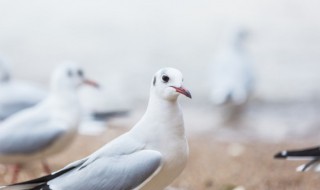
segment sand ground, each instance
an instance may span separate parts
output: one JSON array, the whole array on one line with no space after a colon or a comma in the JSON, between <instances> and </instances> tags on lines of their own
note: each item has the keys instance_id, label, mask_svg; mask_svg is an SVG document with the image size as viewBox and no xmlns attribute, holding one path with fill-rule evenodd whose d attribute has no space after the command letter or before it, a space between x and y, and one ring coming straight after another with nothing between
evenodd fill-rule
<instances>
[{"instance_id":1,"label":"sand ground","mask_svg":"<svg viewBox=\"0 0 320 190\"><path fill-rule=\"evenodd\" d=\"M275 144L271 143L248 142L230 142L218 140L209 133L205 135L196 135L189 138L190 152L190 158L187 167L180 177L176 179L173 185L176 188L186 190L207 190L211 189L220 190L229 190L237 188L239 190L285 190L318 189L320 186L320 180L318 175L314 173L299 173L295 172L295 168L303 162L290 162L272 159L273 154L282 149L289 148L295 148L298 146L304 147L309 143L280 143ZM64 152L56 156L49 159L52 169L56 170L61 168L68 163L73 160L79 159L91 153L104 144L126 131L127 129L117 126L111 126L100 136L79 136L73 144ZM40 164L36 163L31 165L26 166L20 176L19 181L22 181L43 175ZM11 177L7 174L0 177L0 184L7 183Z\"/></svg>"}]
</instances>

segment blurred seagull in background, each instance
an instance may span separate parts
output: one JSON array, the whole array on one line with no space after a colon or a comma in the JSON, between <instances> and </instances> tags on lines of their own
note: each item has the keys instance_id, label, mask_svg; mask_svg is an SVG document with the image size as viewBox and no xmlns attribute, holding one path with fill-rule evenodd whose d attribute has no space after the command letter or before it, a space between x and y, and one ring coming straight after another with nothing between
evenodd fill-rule
<instances>
[{"instance_id":1,"label":"blurred seagull in background","mask_svg":"<svg viewBox=\"0 0 320 190\"><path fill-rule=\"evenodd\" d=\"M71 63L66 63L61 65L55 70L51 79L51 91L47 98L34 107L21 111L5 120L0 126L0 163L9 164L13 164L14 168L12 180L14 182L17 180L20 169L22 165L33 161L42 160L43 167L46 172L50 174L50 170L44 159L63 150L69 145L76 135L81 115L81 110L77 92L78 87L84 84L88 84L97 87L97 84L85 78L83 70L77 64Z\"/></svg>"},{"instance_id":2,"label":"blurred seagull in background","mask_svg":"<svg viewBox=\"0 0 320 190\"><path fill-rule=\"evenodd\" d=\"M10 68L8 64L4 59L0 59L0 120L5 119L18 112L24 109L29 108L34 106L38 103L45 99L48 94L49 93L35 84L24 81L13 80L11 75ZM105 97L109 95L103 91L103 88L94 88L83 86L78 91L83 114L80 129L80 134L93 135L101 134L102 131L106 129L107 121L108 121L114 118L123 117L128 115L130 109L115 108L114 106L110 106L110 103L106 103Z\"/></svg>"},{"instance_id":3,"label":"blurred seagull in background","mask_svg":"<svg viewBox=\"0 0 320 190\"><path fill-rule=\"evenodd\" d=\"M180 93L191 98L190 92L183 87L183 77L179 70L171 68L166 68L160 70L155 74L151 84L149 103L146 112L140 121L128 132L110 142L94 153L84 159L73 162L61 170L44 177L29 181L0 188L7 190L45 190L60 190L64 189L81 190L117 190L124 189L161 190L168 186L182 171L187 163L188 153L188 147L187 140L185 136L184 123L182 111L177 100Z\"/></svg>"},{"instance_id":4,"label":"blurred seagull in background","mask_svg":"<svg viewBox=\"0 0 320 190\"><path fill-rule=\"evenodd\" d=\"M244 47L244 43L248 33L245 29L238 27L232 29L231 34L227 35L228 39L224 43L221 49L216 52L213 62L211 66L211 71L210 75L212 83L212 87L211 94L210 98L212 103L217 106L222 106L230 108L228 111L232 113L229 114L231 119L239 112L248 100L249 96L253 90L253 86L254 80L250 60L247 55Z\"/></svg>"},{"instance_id":5,"label":"blurred seagull in background","mask_svg":"<svg viewBox=\"0 0 320 190\"><path fill-rule=\"evenodd\" d=\"M4 59L0 59L0 120L2 120L21 110L31 107L35 105L44 99L47 95L46 91L42 89L38 86L34 84L23 81L17 81L12 78L9 66Z\"/></svg>"},{"instance_id":6,"label":"blurred seagull in background","mask_svg":"<svg viewBox=\"0 0 320 190\"><path fill-rule=\"evenodd\" d=\"M296 170L299 172L303 172L313 170L317 172L320 172L320 147L311 147L313 148L309 148L298 150L296 150L282 151L278 153L273 157L277 159L297 160L310 160L309 162L303 165L299 166Z\"/></svg>"}]
</instances>

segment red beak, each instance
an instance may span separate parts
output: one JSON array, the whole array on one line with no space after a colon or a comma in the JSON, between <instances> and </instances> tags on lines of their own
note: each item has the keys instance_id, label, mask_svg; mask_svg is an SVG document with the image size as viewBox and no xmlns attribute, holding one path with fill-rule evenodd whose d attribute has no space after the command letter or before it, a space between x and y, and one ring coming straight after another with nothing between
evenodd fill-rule
<instances>
[{"instance_id":1,"label":"red beak","mask_svg":"<svg viewBox=\"0 0 320 190\"><path fill-rule=\"evenodd\" d=\"M176 92L180 93L186 96L191 99L192 99L191 93L186 89L185 88L181 86L182 87L178 87L170 86L176 90Z\"/></svg>"},{"instance_id":2,"label":"red beak","mask_svg":"<svg viewBox=\"0 0 320 190\"><path fill-rule=\"evenodd\" d=\"M93 87L98 88L100 87L99 84L94 81L88 79L84 79L83 82L85 84L89 85Z\"/></svg>"}]
</instances>

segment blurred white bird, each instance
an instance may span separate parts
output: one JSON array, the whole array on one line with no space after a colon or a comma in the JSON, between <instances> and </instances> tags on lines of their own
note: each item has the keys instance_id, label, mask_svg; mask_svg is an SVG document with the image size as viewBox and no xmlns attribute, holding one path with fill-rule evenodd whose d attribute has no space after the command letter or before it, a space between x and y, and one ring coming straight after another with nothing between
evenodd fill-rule
<instances>
[{"instance_id":1,"label":"blurred white bird","mask_svg":"<svg viewBox=\"0 0 320 190\"><path fill-rule=\"evenodd\" d=\"M254 81L253 74L250 61L244 47L244 42L248 32L240 28L236 28L227 36L228 38L224 43L226 44L220 48L215 55L211 68L210 75L212 83L212 88L210 97L211 101L214 105L227 107L229 112L230 118L233 118L239 111L247 101L253 89L253 85Z\"/></svg>"},{"instance_id":2,"label":"blurred white bird","mask_svg":"<svg viewBox=\"0 0 320 190\"><path fill-rule=\"evenodd\" d=\"M13 80L10 72L10 68L8 64L2 59L0 59L0 120L5 119L18 112L24 109L29 108L34 106L41 101L44 100L48 93L48 92L41 88L37 85L26 81ZM108 96L102 89L93 89L89 87L83 86L79 90L79 96L82 108L83 117L82 118L80 129L81 134L89 134L94 135L101 134L102 131L106 129L106 122L113 118L121 117L125 116L129 113L128 109L124 109L118 106L116 107L111 105L109 102L115 101L113 99L106 103L105 97ZM65 61L66 64L71 61Z\"/></svg>"},{"instance_id":3,"label":"blurred white bird","mask_svg":"<svg viewBox=\"0 0 320 190\"><path fill-rule=\"evenodd\" d=\"M14 171L12 181L16 181L20 170L21 165L33 161L42 160L43 166L45 171L50 173L49 168L44 159L61 151L67 147L76 135L80 119L81 113L80 105L78 100L77 91L78 87L84 83L97 86L94 82L88 80L84 77L83 70L76 64L69 63L60 65L54 72L51 81L51 90L49 96L39 104L34 107L26 109L10 117L0 125L0 163L9 164L14 164Z\"/></svg>"},{"instance_id":4,"label":"blurred white bird","mask_svg":"<svg viewBox=\"0 0 320 190\"><path fill-rule=\"evenodd\" d=\"M29 82L15 80L12 78L9 66L4 60L0 59L0 120L2 120L21 110L31 107L35 105L44 99L48 94L39 86Z\"/></svg>"},{"instance_id":5,"label":"blurred white bird","mask_svg":"<svg viewBox=\"0 0 320 190\"><path fill-rule=\"evenodd\" d=\"M186 136L185 138L183 115L180 106L177 101L179 94L183 94L191 99L191 94L182 86L183 80L182 74L178 70L171 68L165 68L157 72L152 80L150 96L148 107L146 112L142 118L131 130L107 144L97 151L89 156L81 160L72 163L61 170L44 177L26 182L21 183L0 188L10 190L32 190L59 190L63 189L84 190L107 190L133 189L152 190L162 190L170 184L182 171L187 163L188 151L188 146Z\"/></svg>"},{"instance_id":6,"label":"blurred white bird","mask_svg":"<svg viewBox=\"0 0 320 190\"><path fill-rule=\"evenodd\" d=\"M303 172L312 170L316 172L320 172L320 147L311 147L313 148L309 148L298 150L282 151L278 153L273 157L277 159L297 160L309 160L309 162L303 165L299 166L296 170L299 172Z\"/></svg>"}]
</instances>

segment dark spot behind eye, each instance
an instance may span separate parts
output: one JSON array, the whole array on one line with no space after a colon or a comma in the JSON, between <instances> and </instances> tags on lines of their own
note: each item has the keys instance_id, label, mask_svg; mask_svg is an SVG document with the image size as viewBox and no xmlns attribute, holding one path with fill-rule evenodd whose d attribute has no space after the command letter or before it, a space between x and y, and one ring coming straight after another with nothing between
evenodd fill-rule
<instances>
[{"instance_id":1,"label":"dark spot behind eye","mask_svg":"<svg viewBox=\"0 0 320 190\"><path fill-rule=\"evenodd\" d=\"M71 70L68 70L67 73L68 76L71 77L73 76L73 74Z\"/></svg>"},{"instance_id":2,"label":"dark spot behind eye","mask_svg":"<svg viewBox=\"0 0 320 190\"><path fill-rule=\"evenodd\" d=\"M166 75L163 75L162 77L162 81L166 83L171 79Z\"/></svg>"},{"instance_id":3,"label":"dark spot behind eye","mask_svg":"<svg viewBox=\"0 0 320 190\"><path fill-rule=\"evenodd\" d=\"M84 72L82 70L78 70L78 74L81 78L82 77L84 76Z\"/></svg>"},{"instance_id":4,"label":"dark spot behind eye","mask_svg":"<svg viewBox=\"0 0 320 190\"><path fill-rule=\"evenodd\" d=\"M155 86L156 82L156 76L154 76L153 82L153 86Z\"/></svg>"}]
</instances>

